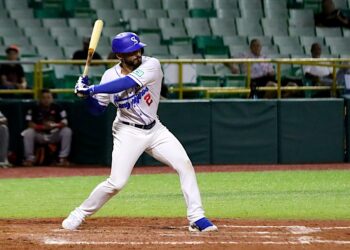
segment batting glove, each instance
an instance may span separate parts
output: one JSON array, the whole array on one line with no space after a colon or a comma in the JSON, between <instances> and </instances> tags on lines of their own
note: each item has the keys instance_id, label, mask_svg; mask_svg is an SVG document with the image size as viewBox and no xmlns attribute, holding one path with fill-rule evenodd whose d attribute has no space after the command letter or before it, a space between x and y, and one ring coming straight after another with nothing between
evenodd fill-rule
<instances>
[{"instance_id":1,"label":"batting glove","mask_svg":"<svg viewBox=\"0 0 350 250\"><path fill-rule=\"evenodd\" d=\"M89 80L87 76L84 77L80 76L75 86L75 90L74 91L77 96L83 98L85 98L91 95L92 93L92 88L88 86L89 84Z\"/></svg>"}]
</instances>

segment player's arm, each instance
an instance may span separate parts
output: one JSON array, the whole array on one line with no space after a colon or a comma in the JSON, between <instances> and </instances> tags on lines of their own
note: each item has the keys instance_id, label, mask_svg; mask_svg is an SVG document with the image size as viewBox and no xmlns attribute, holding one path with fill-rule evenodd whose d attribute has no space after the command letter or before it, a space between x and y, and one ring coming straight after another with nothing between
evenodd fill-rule
<instances>
[{"instance_id":1,"label":"player's arm","mask_svg":"<svg viewBox=\"0 0 350 250\"><path fill-rule=\"evenodd\" d=\"M89 112L94 115L100 115L106 111L107 106L101 105L98 100L94 98L91 96L87 96L84 100L87 105Z\"/></svg>"},{"instance_id":2,"label":"player's arm","mask_svg":"<svg viewBox=\"0 0 350 250\"><path fill-rule=\"evenodd\" d=\"M49 125L51 129L55 129L56 128L61 129L66 126L68 125L67 115L66 111L62 108L61 107L57 107L58 120L60 121L56 122L50 122Z\"/></svg>"},{"instance_id":3,"label":"player's arm","mask_svg":"<svg viewBox=\"0 0 350 250\"><path fill-rule=\"evenodd\" d=\"M96 115L100 115L106 110L107 106L101 104L97 99L93 97L93 95L102 93L109 94L117 93L130 88L137 86L136 82L130 78L126 76L127 77L120 78L103 84L97 85L88 86L89 82L87 77L80 77L75 87L75 93L78 94L83 95L86 103L91 114Z\"/></svg>"},{"instance_id":4,"label":"player's arm","mask_svg":"<svg viewBox=\"0 0 350 250\"><path fill-rule=\"evenodd\" d=\"M32 112L34 111L31 109L29 109L27 113L25 118L28 123L28 127L31 128L32 128L37 131L44 131L48 128L43 124L39 124L34 122L33 115L35 112L36 111ZM35 117L35 114L34 114L34 115Z\"/></svg>"},{"instance_id":5,"label":"player's arm","mask_svg":"<svg viewBox=\"0 0 350 250\"><path fill-rule=\"evenodd\" d=\"M46 125L44 124L39 124L32 122L34 121L29 121L28 123L28 127L31 128L32 128L37 131L44 131L48 129Z\"/></svg>"},{"instance_id":6,"label":"player's arm","mask_svg":"<svg viewBox=\"0 0 350 250\"><path fill-rule=\"evenodd\" d=\"M87 77L83 77L79 78L78 83L75 89L76 94L81 94L85 96L94 96L92 95L103 93L108 94L112 94L120 92L136 86L138 85L137 82L130 77L126 76L124 77L113 80L109 82L98 85L94 85L88 86L88 79ZM82 84L79 85L79 80Z\"/></svg>"},{"instance_id":7,"label":"player's arm","mask_svg":"<svg viewBox=\"0 0 350 250\"><path fill-rule=\"evenodd\" d=\"M156 58L152 58L125 77L123 77L97 85L88 86L88 77L80 77L76 86L75 91L76 94L80 94L84 96L90 96L101 93L110 94L114 94L137 86L141 87L145 85L153 82L159 77L163 76L161 69L160 63Z\"/></svg>"}]
</instances>

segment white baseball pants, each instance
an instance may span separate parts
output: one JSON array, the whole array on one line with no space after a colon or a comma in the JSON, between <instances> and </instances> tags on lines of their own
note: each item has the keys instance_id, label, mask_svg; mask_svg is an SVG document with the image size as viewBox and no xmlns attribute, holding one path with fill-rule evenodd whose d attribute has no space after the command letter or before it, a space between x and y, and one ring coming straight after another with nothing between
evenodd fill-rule
<instances>
[{"instance_id":1,"label":"white baseball pants","mask_svg":"<svg viewBox=\"0 0 350 250\"><path fill-rule=\"evenodd\" d=\"M40 144L49 143L56 143L60 142L61 144L59 155L59 157L68 157L71 148L72 130L68 127L64 127L61 129L57 130L53 133L49 134L45 134L40 132L35 131L33 128L28 128L24 130L21 134L23 136L24 148L24 154L26 160L35 160L34 152L34 148L35 142L42 143Z\"/></svg>"},{"instance_id":2,"label":"white baseball pants","mask_svg":"<svg viewBox=\"0 0 350 250\"><path fill-rule=\"evenodd\" d=\"M112 165L110 177L105 181L101 183L94 189L90 195L74 212L79 217L84 218L96 212L113 196L125 186L136 162L143 152L145 151L158 160L171 167L176 170L180 178L181 187L187 207L187 217L190 223L204 217L204 211L202 207L200 194L193 166L183 147L173 134L163 125L157 120L155 126L149 130L142 129L120 123L115 123L113 130L114 146L112 154Z\"/></svg>"},{"instance_id":3,"label":"white baseball pants","mask_svg":"<svg viewBox=\"0 0 350 250\"><path fill-rule=\"evenodd\" d=\"M8 148L9 142L9 131L7 126L5 125L0 125L0 163L3 163L7 161Z\"/></svg>"}]
</instances>

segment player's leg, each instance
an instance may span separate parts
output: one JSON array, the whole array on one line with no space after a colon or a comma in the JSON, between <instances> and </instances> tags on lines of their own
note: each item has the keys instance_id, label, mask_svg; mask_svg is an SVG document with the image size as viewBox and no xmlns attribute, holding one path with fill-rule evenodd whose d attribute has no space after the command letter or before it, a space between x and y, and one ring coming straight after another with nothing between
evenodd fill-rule
<instances>
[{"instance_id":1,"label":"player's leg","mask_svg":"<svg viewBox=\"0 0 350 250\"><path fill-rule=\"evenodd\" d=\"M9 134L8 127L5 125L0 125L0 139L1 137L0 144L0 167L2 164L4 167L6 163L7 165L7 158L9 139Z\"/></svg>"},{"instance_id":2,"label":"player's leg","mask_svg":"<svg viewBox=\"0 0 350 250\"><path fill-rule=\"evenodd\" d=\"M36 132L33 128L28 128L21 133L21 134L23 137L24 149L24 153L26 164L30 165L35 161L34 150L35 142L41 143L45 143L46 141L44 134Z\"/></svg>"},{"instance_id":3,"label":"player's leg","mask_svg":"<svg viewBox=\"0 0 350 250\"><path fill-rule=\"evenodd\" d=\"M180 178L181 187L187 207L187 217L191 224L203 219L207 220L204 215L204 210L202 206L201 198L194 169L190 160L184 148L174 135L165 127L159 122L158 122L155 128L156 130L152 143L146 152L158 160L170 166L176 170ZM216 226L209 224L205 224L207 230L212 229L217 230Z\"/></svg>"},{"instance_id":4,"label":"player's leg","mask_svg":"<svg viewBox=\"0 0 350 250\"><path fill-rule=\"evenodd\" d=\"M63 228L68 229L76 229L83 221L86 217L91 215L98 211L106 202L125 186L135 164L139 157L144 151L146 147L146 141L143 133L138 129L131 126L122 124L117 126L117 127L113 132L113 139L112 165L111 174L109 178L97 186L86 200L70 214L70 215L62 224Z\"/></svg>"},{"instance_id":5,"label":"player's leg","mask_svg":"<svg viewBox=\"0 0 350 250\"><path fill-rule=\"evenodd\" d=\"M56 143L60 142L61 145L60 150L58 157L59 157L61 161L61 159L67 160L66 159L69 155L71 147L72 134L72 130L68 127L63 127L63 128L52 134L50 138L50 143Z\"/></svg>"},{"instance_id":6,"label":"player's leg","mask_svg":"<svg viewBox=\"0 0 350 250\"><path fill-rule=\"evenodd\" d=\"M62 158L67 158L69 155L71 147L72 134L72 130L68 127L65 127L61 129L59 134L61 142L61 149L59 153L59 157Z\"/></svg>"}]
</instances>

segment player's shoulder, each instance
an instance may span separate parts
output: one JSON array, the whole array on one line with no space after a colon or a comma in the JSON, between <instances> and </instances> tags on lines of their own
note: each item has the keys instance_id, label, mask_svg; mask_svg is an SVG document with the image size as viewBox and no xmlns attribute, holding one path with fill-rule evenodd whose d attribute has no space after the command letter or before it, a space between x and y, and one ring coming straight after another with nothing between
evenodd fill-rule
<instances>
[{"instance_id":1,"label":"player's shoulder","mask_svg":"<svg viewBox=\"0 0 350 250\"><path fill-rule=\"evenodd\" d=\"M156 58L155 57L143 56L142 59L142 63L158 64L160 64L160 61Z\"/></svg>"},{"instance_id":2,"label":"player's shoulder","mask_svg":"<svg viewBox=\"0 0 350 250\"><path fill-rule=\"evenodd\" d=\"M118 74L117 75L118 67L120 67L119 64L117 64L112 67L107 69L103 74L101 79L101 83L110 81L116 78Z\"/></svg>"},{"instance_id":3,"label":"player's shoulder","mask_svg":"<svg viewBox=\"0 0 350 250\"><path fill-rule=\"evenodd\" d=\"M115 65L107 69L104 73L105 74L110 75L108 74L113 74L116 70L117 66L118 68L118 63L117 65Z\"/></svg>"},{"instance_id":4,"label":"player's shoulder","mask_svg":"<svg viewBox=\"0 0 350 250\"><path fill-rule=\"evenodd\" d=\"M142 56L142 64L155 66L160 67L160 62L157 58L153 57L146 56Z\"/></svg>"}]
</instances>

